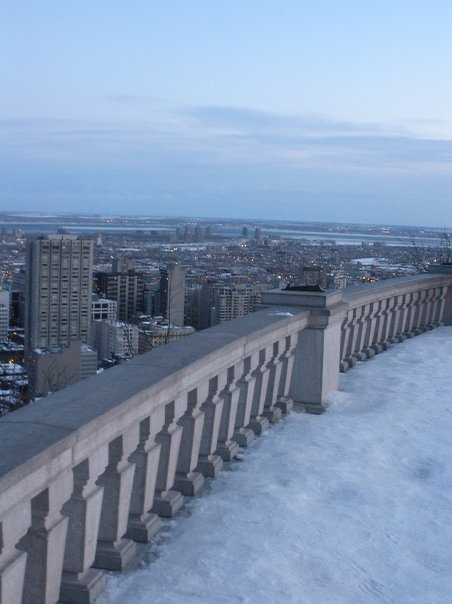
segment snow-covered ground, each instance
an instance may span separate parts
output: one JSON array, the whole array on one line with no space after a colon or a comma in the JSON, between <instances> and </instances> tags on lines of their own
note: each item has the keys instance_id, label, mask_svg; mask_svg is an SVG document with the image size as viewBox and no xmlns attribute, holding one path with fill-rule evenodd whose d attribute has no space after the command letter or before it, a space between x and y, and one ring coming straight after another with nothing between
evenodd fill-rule
<instances>
[{"instance_id":1,"label":"snow-covered ground","mask_svg":"<svg viewBox=\"0 0 452 604\"><path fill-rule=\"evenodd\" d=\"M216 479L204 495L190 501L181 515L168 523L149 552L151 561L136 572L110 577L107 590L98 600L98 604L239 604L363 604L376 602L399 604L444 604L452 601L452 486L451 482L452 384L452 328L441 328L398 345L340 377L340 390L331 396L329 410L321 416L293 414L268 431L233 464Z\"/></svg>"}]
</instances>

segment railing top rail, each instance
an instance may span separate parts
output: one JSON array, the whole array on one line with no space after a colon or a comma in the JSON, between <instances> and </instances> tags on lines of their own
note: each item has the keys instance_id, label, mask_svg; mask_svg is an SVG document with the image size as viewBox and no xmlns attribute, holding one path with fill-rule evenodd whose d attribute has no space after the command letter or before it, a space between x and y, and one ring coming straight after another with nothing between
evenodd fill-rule
<instances>
[{"instance_id":1,"label":"railing top rail","mask_svg":"<svg viewBox=\"0 0 452 604\"><path fill-rule=\"evenodd\" d=\"M383 298L394 295L400 295L411 292L418 291L430 287L448 286L452 285L452 275L437 273L422 274L376 282L376 283L350 287L343 290L343 300L348 303L351 308L358 305L377 301Z\"/></svg>"}]
</instances>

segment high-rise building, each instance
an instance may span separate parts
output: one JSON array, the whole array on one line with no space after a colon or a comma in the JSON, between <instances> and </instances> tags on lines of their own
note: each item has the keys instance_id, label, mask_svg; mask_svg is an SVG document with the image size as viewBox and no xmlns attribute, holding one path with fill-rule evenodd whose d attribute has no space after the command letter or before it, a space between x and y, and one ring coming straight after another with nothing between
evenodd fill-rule
<instances>
[{"instance_id":1,"label":"high-rise building","mask_svg":"<svg viewBox=\"0 0 452 604\"><path fill-rule=\"evenodd\" d=\"M9 320L10 312L9 314L10 304L10 296L8 291L0 289L0 342L2 342L6 339L8 334Z\"/></svg>"},{"instance_id":2,"label":"high-rise building","mask_svg":"<svg viewBox=\"0 0 452 604\"><path fill-rule=\"evenodd\" d=\"M160 311L164 318L173 325L184 326L184 321L185 282L185 272L178 264L171 264L164 268L160 268Z\"/></svg>"},{"instance_id":3,"label":"high-rise building","mask_svg":"<svg viewBox=\"0 0 452 604\"><path fill-rule=\"evenodd\" d=\"M90 338L93 249L92 240L72 235L57 235L40 236L27 241L26 266L25 343L26 350L57 347L66 345L71 341L78 340L86 344Z\"/></svg>"},{"instance_id":4,"label":"high-rise building","mask_svg":"<svg viewBox=\"0 0 452 604\"><path fill-rule=\"evenodd\" d=\"M249 286L245 285L218 286L215 296L215 305L212 311L212 324L218 324L236 318L244 316L254 311L254 306L261 300L261 292L256 290Z\"/></svg>"},{"instance_id":5,"label":"high-rise building","mask_svg":"<svg viewBox=\"0 0 452 604\"><path fill-rule=\"evenodd\" d=\"M101 272L97 273L97 286L98 292L103 294L106 298L117 301L117 316L120 321L129 321L133 316L143 312L144 308L144 279L143 274L132 270L127 272Z\"/></svg>"}]
</instances>

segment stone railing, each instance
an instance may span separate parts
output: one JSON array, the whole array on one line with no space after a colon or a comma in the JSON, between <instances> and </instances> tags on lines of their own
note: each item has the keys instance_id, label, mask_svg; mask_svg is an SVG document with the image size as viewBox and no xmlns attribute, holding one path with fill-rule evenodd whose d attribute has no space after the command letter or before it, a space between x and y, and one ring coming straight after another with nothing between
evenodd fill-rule
<instances>
[{"instance_id":1,"label":"stone railing","mask_svg":"<svg viewBox=\"0 0 452 604\"><path fill-rule=\"evenodd\" d=\"M9 604L91 603L104 587L104 570L122 570L138 559L160 526L159 516L172 517L183 504L183 498L200 492L206 476L213 478L238 451L291 408L292 400L309 411L322 412L324 399L338 384L338 369L383 349L388 343L442 322L451 323L451 275L427 275L343 292L267 292L262 309L252 315L199 333L184 341L175 342L52 395L0 419L0 603Z\"/></svg>"}]
</instances>

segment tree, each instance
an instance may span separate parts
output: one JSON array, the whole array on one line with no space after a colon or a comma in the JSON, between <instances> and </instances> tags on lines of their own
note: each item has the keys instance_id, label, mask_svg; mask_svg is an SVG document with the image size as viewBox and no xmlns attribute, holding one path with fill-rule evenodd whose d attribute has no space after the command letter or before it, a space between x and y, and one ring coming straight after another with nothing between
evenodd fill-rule
<instances>
[{"instance_id":1,"label":"tree","mask_svg":"<svg viewBox=\"0 0 452 604\"><path fill-rule=\"evenodd\" d=\"M407 248L408 257L412 266L420 272L424 273L428 272L430 264L452 264L452 233L448 232L445 230L439 235L439 239L435 245L427 245L419 241L416 235L412 234L410 237L411 241Z\"/></svg>"}]
</instances>

